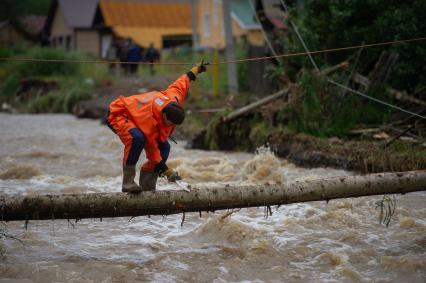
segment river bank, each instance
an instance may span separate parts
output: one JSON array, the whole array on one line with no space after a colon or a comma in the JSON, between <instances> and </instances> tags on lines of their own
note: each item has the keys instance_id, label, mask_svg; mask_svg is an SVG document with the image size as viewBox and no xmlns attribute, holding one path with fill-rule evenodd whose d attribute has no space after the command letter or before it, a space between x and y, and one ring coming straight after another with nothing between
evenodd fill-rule
<instances>
[{"instance_id":1,"label":"river bank","mask_svg":"<svg viewBox=\"0 0 426 283\"><path fill-rule=\"evenodd\" d=\"M330 138L321 138L301 133L293 133L279 128L270 130L266 133L263 127L252 128L246 125L245 121L237 121L224 126L219 123L214 129L205 130L198 134L192 141L192 148L207 150L211 149L232 151L239 150L254 152L259 146L266 145L279 157L285 158L297 165L309 168L316 167L329 167L365 173L392 172L401 171L420 170L426 168L426 145L410 141L396 140L387 145L391 138L378 140L369 137L348 139Z\"/></svg>"}]
</instances>

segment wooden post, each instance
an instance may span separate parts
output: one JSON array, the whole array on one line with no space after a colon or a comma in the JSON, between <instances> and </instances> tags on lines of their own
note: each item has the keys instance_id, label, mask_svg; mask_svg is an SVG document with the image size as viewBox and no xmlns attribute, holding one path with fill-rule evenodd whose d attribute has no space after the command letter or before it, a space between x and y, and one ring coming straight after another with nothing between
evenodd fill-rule
<instances>
[{"instance_id":1,"label":"wooden post","mask_svg":"<svg viewBox=\"0 0 426 283\"><path fill-rule=\"evenodd\" d=\"M217 46L214 50L213 63L214 63L212 67L213 67L213 93L215 97L219 96L219 89L220 83L219 85L220 80L219 75L219 51Z\"/></svg>"}]
</instances>

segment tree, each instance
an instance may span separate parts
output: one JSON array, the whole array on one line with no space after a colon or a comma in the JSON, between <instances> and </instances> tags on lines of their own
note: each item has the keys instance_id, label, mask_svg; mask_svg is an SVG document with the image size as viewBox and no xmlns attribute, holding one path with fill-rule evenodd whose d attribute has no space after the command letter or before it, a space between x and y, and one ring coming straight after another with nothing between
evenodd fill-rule
<instances>
[{"instance_id":1,"label":"tree","mask_svg":"<svg viewBox=\"0 0 426 283\"><path fill-rule=\"evenodd\" d=\"M423 37L426 29L426 1L420 0L407 1L393 0L360 1L342 0L333 0L327 1L313 0L305 2L304 9L300 10L294 15L301 27L303 36L309 43L311 50L316 50L357 45L363 43L374 43L405 39ZM413 92L416 86L426 84L426 46L423 41L418 43L398 44L382 47L370 48L362 53L359 64L361 73L368 73L373 67L380 53L384 50L391 50L399 53L400 58L394 72L390 83L392 87ZM337 52L314 57L322 63L334 65L346 59L353 51L347 52Z\"/></svg>"},{"instance_id":2,"label":"tree","mask_svg":"<svg viewBox=\"0 0 426 283\"><path fill-rule=\"evenodd\" d=\"M2 0L0 3L0 21L7 20L15 20L18 16L27 15L47 15L51 0L18 0L20 1L12 0Z\"/></svg>"}]
</instances>

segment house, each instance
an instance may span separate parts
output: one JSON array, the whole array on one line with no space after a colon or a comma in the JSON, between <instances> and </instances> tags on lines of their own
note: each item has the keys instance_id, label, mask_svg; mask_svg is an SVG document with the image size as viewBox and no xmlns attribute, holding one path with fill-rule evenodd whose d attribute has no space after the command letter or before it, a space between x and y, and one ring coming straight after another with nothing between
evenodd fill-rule
<instances>
[{"instance_id":1,"label":"house","mask_svg":"<svg viewBox=\"0 0 426 283\"><path fill-rule=\"evenodd\" d=\"M132 1L100 0L100 10L104 20L104 24L112 29L113 34L118 37L126 38L130 38L141 46L148 47L152 42L155 48L164 48L184 44L192 45L192 34L191 7L189 1Z\"/></svg>"},{"instance_id":2,"label":"house","mask_svg":"<svg viewBox=\"0 0 426 283\"><path fill-rule=\"evenodd\" d=\"M52 0L45 27L45 33L49 36L51 46L91 53L99 57L106 57L108 50L117 38L125 39L129 38L142 47L148 47L152 42L155 47L160 49L177 46L184 44L192 45L193 25L196 32L197 46L204 48L225 48L222 0L97 0ZM262 32L262 20L258 21L255 10L260 8L272 16L267 18L280 29L283 25L276 7L271 7L271 3L278 4L279 0L228 0L230 4L233 34L235 39L244 38L252 45L259 46L264 46L264 36ZM192 14L196 15L193 22Z\"/></svg>"},{"instance_id":3,"label":"house","mask_svg":"<svg viewBox=\"0 0 426 283\"><path fill-rule=\"evenodd\" d=\"M100 0L52 0L45 29L50 38L50 46L63 48L67 50L76 50L93 54L99 57L105 57L115 38L129 38L142 47L147 47L152 42L156 48L161 48L186 43L191 44L191 8L188 1L176 0Z\"/></svg>"},{"instance_id":4,"label":"house","mask_svg":"<svg viewBox=\"0 0 426 283\"><path fill-rule=\"evenodd\" d=\"M27 16L22 16L12 21L6 21L0 22L0 47L11 47L18 44L35 45L39 43L41 39L43 27L47 18L44 16L29 15Z\"/></svg>"},{"instance_id":5,"label":"house","mask_svg":"<svg viewBox=\"0 0 426 283\"><path fill-rule=\"evenodd\" d=\"M223 0L197 0L197 21L198 43L199 47L204 48L225 48L225 35L223 21ZM264 45L264 39L262 33L261 26L257 21L255 14L255 6L251 0L229 0L232 23L232 30L234 38L238 39L243 37L246 38L251 45Z\"/></svg>"},{"instance_id":6,"label":"house","mask_svg":"<svg viewBox=\"0 0 426 283\"><path fill-rule=\"evenodd\" d=\"M108 32L101 28L94 28L93 25L98 4L98 0L52 0L47 19L45 28L45 32L49 35L51 46L63 48L66 50L77 50L82 52L86 52L98 55L100 54L101 46L101 40L102 32Z\"/></svg>"}]
</instances>

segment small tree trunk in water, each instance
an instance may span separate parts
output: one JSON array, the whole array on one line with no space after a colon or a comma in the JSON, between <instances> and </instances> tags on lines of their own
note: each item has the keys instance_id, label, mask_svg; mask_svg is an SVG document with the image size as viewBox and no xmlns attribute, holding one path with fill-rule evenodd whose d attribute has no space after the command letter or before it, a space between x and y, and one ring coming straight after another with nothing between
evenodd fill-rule
<instances>
[{"instance_id":1,"label":"small tree trunk in water","mask_svg":"<svg viewBox=\"0 0 426 283\"><path fill-rule=\"evenodd\" d=\"M238 187L228 186L221 188L192 189L190 193L183 191L166 191L144 192L138 195L117 193L78 194L27 196L0 196L0 216L2 221L25 220L71 219L138 216L147 215L165 215L186 212L211 211L233 208L252 207L275 205L324 200L375 195L405 193L426 190L426 171L410 171L397 173L383 173L359 176L351 176L295 182L289 185L278 184L274 185L242 186Z\"/></svg>"}]
</instances>

